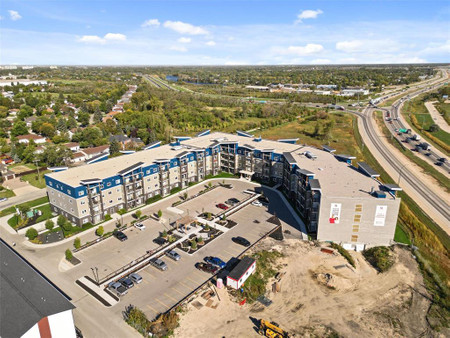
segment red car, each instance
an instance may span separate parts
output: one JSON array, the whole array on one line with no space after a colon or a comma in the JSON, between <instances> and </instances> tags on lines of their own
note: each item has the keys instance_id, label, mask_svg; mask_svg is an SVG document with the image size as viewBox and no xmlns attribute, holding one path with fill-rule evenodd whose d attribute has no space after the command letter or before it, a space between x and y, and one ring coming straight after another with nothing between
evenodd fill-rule
<instances>
[{"instance_id":1,"label":"red car","mask_svg":"<svg viewBox=\"0 0 450 338\"><path fill-rule=\"evenodd\" d=\"M222 203L220 203L215 206L223 210L227 210L229 207L226 205Z\"/></svg>"},{"instance_id":2,"label":"red car","mask_svg":"<svg viewBox=\"0 0 450 338\"><path fill-rule=\"evenodd\" d=\"M208 273L215 274L219 269L218 267L211 264L207 263L200 262L195 264L195 267L200 270Z\"/></svg>"}]
</instances>

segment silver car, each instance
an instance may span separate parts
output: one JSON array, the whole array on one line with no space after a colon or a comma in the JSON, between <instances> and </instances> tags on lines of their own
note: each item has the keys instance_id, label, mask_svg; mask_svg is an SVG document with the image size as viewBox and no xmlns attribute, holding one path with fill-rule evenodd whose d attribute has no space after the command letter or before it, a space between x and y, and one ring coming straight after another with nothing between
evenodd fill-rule
<instances>
[{"instance_id":1,"label":"silver car","mask_svg":"<svg viewBox=\"0 0 450 338\"><path fill-rule=\"evenodd\" d=\"M171 250L166 253L166 256L176 261L178 261L182 258L181 257L176 251L172 250Z\"/></svg>"},{"instance_id":2,"label":"silver car","mask_svg":"<svg viewBox=\"0 0 450 338\"><path fill-rule=\"evenodd\" d=\"M150 264L159 269L163 271L167 270L167 266L165 262L160 259L152 259L151 261L150 259Z\"/></svg>"},{"instance_id":3,"label":"silver car","mask_svg":"<svg viewBox=\"0 0 450 338\"><path fill-rule=\"evenodd\" d=\"M129 276L129 278L134 282L132 283L138 284L142 282L143 280L143 279L139 274L135 273L131 273Z\"/></svg>"}]
</instances>

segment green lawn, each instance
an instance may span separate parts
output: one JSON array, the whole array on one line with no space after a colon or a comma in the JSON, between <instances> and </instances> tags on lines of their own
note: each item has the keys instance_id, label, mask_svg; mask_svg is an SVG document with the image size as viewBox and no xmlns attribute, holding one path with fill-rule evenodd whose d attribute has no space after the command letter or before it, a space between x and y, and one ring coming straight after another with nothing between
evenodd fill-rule
<instances>
[{"instance_id":1,"label":"green lawn","mask_svg":"<svg viewBox=\"0 0 450 338\"><path fill-rule=\"evenodd\" d=\"M33 163L24 163L18 162L20 163L16 163L9 166L7 167L10 169L14 168L18 166L24 166L30 169L31 170L33 170L37 168Z\"/></svg>"},{"instance_id":2,"label":"green lawn","mask_svg":"<svg viewBox=\"0 0 450 338\"><path fill-rule=\"evenodd\" d=\"M29 182L32 185L38 188L42 189L46 187L44 176L46 174L51 172L48 170L44 170L46 171L40 171L39 176L38 173L34 173L22 176L21 179L21 180Z\"/></svg>"},{"instance_id":3,"label":"green lawn","mask_svg":"<svg viewBox=\"0 0 450 338\"><path fill-rule=\"evenodd\" d=\"M34 223L32 225L48 219L53 217L53 215L51 211L50 204L45 204L45 205L35 208L42 212L42 215L38 217ZM18 221L18 216L14 215L7 221L10 226L14 228L16 228Z\"/></svg>"},{"instance_id":4,"label":"green lawn","mask_svg":"<svg viewBox=\"0 0 450 338\"><path fill-rule=\"evenodd\" d=\"M394 240L397 242L406 244L410 245L411 243L409 238L407 234L399 224L397 224L395 231Z\"/></svg>"},{"instance_id":5,"label":"green lawn","mask_svg":"<svg viewBox=\"0 0 450 338\"><path fill-rule=\"evenodd\" d=\"M4 189L0 191L0 198L9 198L15 196L15 194L12 190L6 189Z\"/></svg>"},{"instance_id":6,"label":"green lawn","mask_svg":"<svg viewBox=\"0 0 450 338\"><path fill-rule=\"evenodd\" d=\"M48 197L46 196L30 201L17 205L18 206L26 205L31 208L36 206L44 204L49 203ZM7 208L0 211L0 217L5 216L9 214L15 213L15 209L13 205L12 207Z\"/></svg>"},{"instance_id":7,"label":"green lawn","mask_svg":"<svg viewBox=\"0 0 450 338\"><path fill-rule=\"evenodd\" d=\"M450 103L437 103L439 104L435 104L435 106L440 113L444 115L443 116L447 123L450 125Z\"/></svg>"}]
</instances>

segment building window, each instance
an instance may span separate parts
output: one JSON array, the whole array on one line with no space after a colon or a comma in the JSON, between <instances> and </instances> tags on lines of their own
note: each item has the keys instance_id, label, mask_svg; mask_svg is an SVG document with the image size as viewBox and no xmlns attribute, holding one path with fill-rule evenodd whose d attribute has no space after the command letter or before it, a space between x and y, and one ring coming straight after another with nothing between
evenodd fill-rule
<instances>
[{"instance_id":1,"label":"building window","mask_svg":"<svg viewBox=\"0 0 450 338\"><path fill-rule=\"evenodd\" d=\"M110 200L109 203L113 203L113 200Z\"/></svg>"},{"instance_id":2,"label":"building window","mask_svg":"<svg viewBox=\"0 0 450 338\"><path fill-rule=\"evenodd\" d=\"M353 232L358 232L359 230L359 225L353 225Z\"/></svg>"},{"instance_id":3,"label":"building window","mask_svg":"<svg viewBox=\"0 0 450 338\"><path fill-rule=\"evenodd\" d=\"M115 183L116 181L116 184L119 184L120 183L120 179L116 179Z\"/></svg>"},{"instance_id":4,"label":"building window","mask_svg":"<svg viewBox=\"0 0 450 338\"><path fill-rule=\"evenodd\" d=\"M354 221L355 223L359 223L361 220L361 215L355 215L354 217Z\"/></svg>"},{"instance_id":5,"label":"building window","mask_svg":"<svg viewBox=\"0 0 450 338\"><path fill-rule=\"evenodd\" d=\"M72 199L69 199L69 203L72 203Z\"/></svg>"},{"instance_id":6,"label":"building window","mask_svg":"<svg viewBox=\"0 0 450 338\"><path fill-rule=\"evenodd\" d=\"M88 221L88 219L84 219L83 222L83 224L86 224Z\"/></svg>"},{"instance_id":7,"label":"building window","mask_svg":"<svg viewBox=\"0 0 450 338\"><path fill-rule=\"evenodd\" d=\"M78 196L83 196L83 191L80 191L78 194Z\"/></svg>"},{"instance_id":8,"label":"building window","mask_svg":"<svg viewBox=\"0 0 450 338\"><path fill-rule=\"evenodd\" d=\"M355 207L355 212L362 212L362 204L357 204Z\"/></svg>"},{"instance_id":9,"label":"building window","mask_svg":"<svg viewBox=\"0 0 450 338\"><path fill-rule=\"evenodd\" d=\"M49 185L52 186L53 186L53 184L50 180L49 182Z\"/></svg>"},{"instance_id":10,"label":"building window","mask_svg":"<svg viewBox=\"0 0 450 338\"><path fill-rule=\"evenodd\" d=\"M111 186L111 182L108 182L107 185L107 187L110 187Z\"/></svg>"},{"instance_id":11,"label":"building window","mask_svg":"<svg viewBox=\"0 0 450 338\"><path fill-rule=\"evenodd\" d=\"M110 191L107 193L110 195L113 193Z\"/></svg>"},{"instance_id":12,"label":"building window","mask_svg":"<svg viewBox=\"0 0 450 338\"><path fill-rule=\"evenodd\" d=\"M122 199L122 197L120 197L119 196L118 201L121 201Z\"/></svg>"},{"instance_id":13,"label":"building window","mask_svg":"<svg viewBox=\"0 0 450 338\"><path fill-rule=\"evenodd\" d=\"M69 190L67 190L68 195L71 195L71 191Z\"/></svg>"},{"instance_id":14,"label":"building window","mask_svg":"<svg viewBox=\"0 0 450 338\"><path fill-rule=\"evenodd\" d=\"M85 201L81 201L81 203L79 204L84 205L85 203Z\"/></svg>"},{"instance_id":15,"label":"building window","mask_svg":"<svg viewBox=\"0 0 450 338\"><path fill-rule=\"evenodd\" d=\"M358 235L352 235L351 238L352 243L353 242L357 242L358 240Z\"/></svg>"}]
</instances>

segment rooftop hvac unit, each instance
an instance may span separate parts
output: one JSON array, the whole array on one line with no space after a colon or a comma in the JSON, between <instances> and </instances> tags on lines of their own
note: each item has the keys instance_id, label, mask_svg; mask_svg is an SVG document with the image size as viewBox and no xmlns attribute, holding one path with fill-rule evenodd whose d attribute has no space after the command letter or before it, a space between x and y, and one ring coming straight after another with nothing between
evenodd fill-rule
<instances>
[{"instance_id":1,"label":"rooftop hvac unit","mask_svg":"<svg viewBox=\"0 0 450 338\"><path fill-rule=\"evenodd\" d=\"M318 157L309 151L306 151L305 154L306 157L311 159L315 159Z\"/></svg>"}]
</instances>

